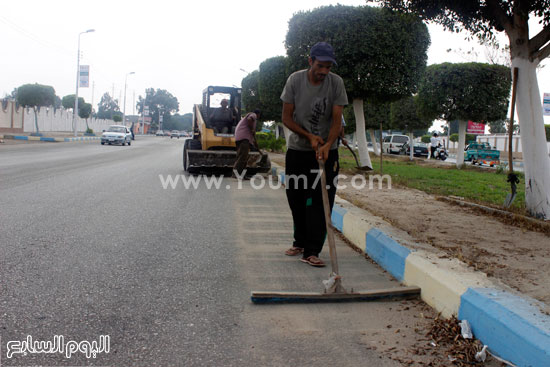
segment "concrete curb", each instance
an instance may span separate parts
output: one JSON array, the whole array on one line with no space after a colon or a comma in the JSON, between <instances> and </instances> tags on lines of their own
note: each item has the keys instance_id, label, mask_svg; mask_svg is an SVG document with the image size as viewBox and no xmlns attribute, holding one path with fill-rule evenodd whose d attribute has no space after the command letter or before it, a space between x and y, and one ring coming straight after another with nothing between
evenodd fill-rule
<instances>
[{"instance_id":1,"label":"concrete curb","mask_svg":"<svg viewBox=\"0 0 550 367\"><path fill-rule=\"evenodd\" d=\"M398 230L388 230L388 226L381 224L382 220L373 220L373 215L338 197L332 212L332 224L349 240L356 246L361 249L398 280L406 285L421 287L421 298L445 317L457 316L461 320L468 320L475 336L489 348L491 352L519 366L550 366L550 317L542 312L543 305L534 299L524 296L519 296L502 289L480 272L474 272L457 259L443 259L431 253L421 250L412 250L401 244L408 243L406 234L400 234ZM284 169L274 164L271 173L284 183L285 179Z\"/></svg>"},{"instance_id":2,"label":"concrete curb","mask_svg":"<svg viewBox=\"0 0 550 367\"><path fill-rule=\"evenodd\" d=\"M73 137L69 138L57 137L41 137L37 136L15 135L5 134L0 138L18 140L33 141L56 142L79 142L99 140L102 139L99 137Z\"/></svg>"}]
</instances>

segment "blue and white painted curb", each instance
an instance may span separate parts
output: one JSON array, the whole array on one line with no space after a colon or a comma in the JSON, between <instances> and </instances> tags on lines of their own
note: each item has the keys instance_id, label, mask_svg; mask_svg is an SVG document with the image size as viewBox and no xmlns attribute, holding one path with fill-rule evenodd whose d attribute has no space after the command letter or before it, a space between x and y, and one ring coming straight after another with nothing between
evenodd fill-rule
<instances>
[{"instance_id":1,"label":"blue and white painted curb","mask_svg":"<svg viewBox=\"0 0 550 367\"><path fill-rule=\"evenodd\" d=\"M422 250L413 250L401 244L411 242L405 234L393 228L380 219L342 199L337 197L332 214L332 223L348 240L361 249L399 281L407 285L420 287L422 299L445 317L457 316L461 320L468 320L476 337L489 348L491 352L521 367L550 367L550 317L541 311L544 306L539 302L531 298L514 294L489 280L485 274L473 271L457 259L444 259L432 253ZM274 167L271 173L284 183L285 176L284 171L281 167Z\"/></svg>"},{"instance_id":2,"label":"blue and white painted curb","mask_svg":"<svg viewBox=\"0 0 550 367\"><path fill-rule=\"evenodd\" d=\"M100 140L100 137L92 137L88 136L84 137L73 137L69 138L57 137L43 137L37 136L15 135L9 135L7 134L3 136L6 139L22 140L29 141L33 141L56 142L78 142L89 141Z\"/></svg>"}]
</instances>

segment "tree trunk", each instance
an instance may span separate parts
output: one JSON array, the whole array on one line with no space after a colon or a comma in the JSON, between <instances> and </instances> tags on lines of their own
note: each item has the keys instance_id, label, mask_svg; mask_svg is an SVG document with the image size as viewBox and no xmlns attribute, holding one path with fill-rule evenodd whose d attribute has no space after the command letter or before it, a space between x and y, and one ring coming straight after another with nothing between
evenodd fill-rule
<instances>
[{"instance_id":1,"label":"tree trunk","mask_svg":"<svg viewBox=\"0 0 550 367\"><path fill-rule=\"evenodd\" d=\"M383 175L383 138L382 140L383 134L383 125L384 124L380 123L380 134L381 138L380 151L380 175Z\"/></svg>"},{"instance_id":2,"label":"tree trunk","mask_svg":"<svg viewBox=\"0 0 550 367\"><path fill-rule=\"evenodd\" d=\"M448 123L447 121L447 131L448 129L447 135L447 137L446 148L448 152L450 145L450 134L451 136L450 132L451 126L450 120Z\"/></svg>"},{"instance_id":3,"label":"tree trunk","mask_svg":"<svg viewBox=\"0 0 550 367\"><path fill-rule=\"evenodd\" d=\"M412 131L410 132L409 133L409 137L410 155L410 161L413 161L414 159L414 140L413 142L414 136Z\"/></svg>"},{"instance_id":4,"label":"tree trunk","mask_svg":"<svg viewBox=\"0 0 550 367\"><path fill-rule=\"evenodd\" d=\"M368 149L366 137L363 101L362 99L353 99L353 106L356 123L356 131L358 142L358 146L360 162L361 166L363 167L367 166L372 169L372 164L368 153Z\"/></svg>"},{"instance_id":5,"label":"tree trunk","mask_svg":"<svg viewBox=\"0 0 550 367\"><path fill-rule=\"evenodd\" d=\"M354 149L355 150L357 146L357 133L355 132L353 133L352 142L352 149Z\"/></svg>"},{"instance_id":6,"label":"tree trunk","mask_svg":"<svg viewBox=\"0 0 550 367\"><path fill-rule=\"evenodd\" d=\"M375 136L374 129L370 128L372 129L368 129L373 146L373 151L377 156L379 155L379 151Z\"/></svg>"},{"instance_id":7,"label":"tree trunk","mask_svg":"<svg viewBox=\"0 0 550 367\"><path fill-rule=\"evenodd\" d=\"M517 86L517 99L516 104L518 119L521 131L520 136L524 163L526 207L530 214L538 218L550 220L550 160L545 135L541 101L536 72L536 63L522 57L512 57L512 69L518 66L519 72Z\"/></svg>"},{"instance_id":8,"label":"tree trunk","mask_svg":"<svg viewBox=\"0 0 550 367\"><path fill-rule=\"evenodd\" d=\"M464 163L464 153L466 134L467 125L467 121L460 120L459 123L459 138L457 150L456 155L456 164L457 168L461 168Z\"/></svg>"},{"instance_id":9,"label":"tree trunk","mask_svg":"<svg viewBox=\"0 0 550 367\"><path fill-rule=\"evenodd\" d=\"M33 108L35 120L35 126L36 132L37 134L41 133L39 131L37 115L37 108L35 105Z\"/></svg>"}]
</instances>

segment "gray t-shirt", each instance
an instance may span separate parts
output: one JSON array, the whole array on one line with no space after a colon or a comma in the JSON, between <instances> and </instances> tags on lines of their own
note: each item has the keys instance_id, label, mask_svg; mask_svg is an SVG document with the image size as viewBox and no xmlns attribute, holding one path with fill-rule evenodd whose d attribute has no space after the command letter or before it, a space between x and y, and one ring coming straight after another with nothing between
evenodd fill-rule
<instances>
[{"instance_id":1,"label":"gray t-shirt","mask_svg":"<svg viewBox=\"0 0 550 367\"><path fill-rule=\"evenodd\" d=\"M316 87L309 82L307 74L308 70L301 70L290 75L281 95L281 100L286 103L294 104L294 119L296 123L309 132L322 137L325 141L328 139L330 128L332 124L332 106L337 105L343 106L348 104L347 96L342 78L335 74L330 72L322 83ZM291 131L290 134L288 144L289 149L304 151L309 151L313 150L309 141L305 138ZM331 145L331 149L337 149L337 140Z\"/></svg>"}]
</instances>

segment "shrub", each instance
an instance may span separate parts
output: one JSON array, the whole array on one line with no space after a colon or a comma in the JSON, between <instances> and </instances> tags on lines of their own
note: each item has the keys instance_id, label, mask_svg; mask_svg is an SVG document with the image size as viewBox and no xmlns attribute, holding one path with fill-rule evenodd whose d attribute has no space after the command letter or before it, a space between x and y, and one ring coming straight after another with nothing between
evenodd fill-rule
<instances>
[{"instance_id":1,"label":"shrub","mask_svg":"<svg viewBox=\"0 0 550 367\"><path fill-rule=\"evenodd\" d=\"M466 134L465 139L465 143L468 144L468 143L473 141L474 143L476 140L476 135L470 134ZM459 134L457 133L455 133L450 135L450 141L453 142L458 142L459 140Z\"/></svg>"},{"instance_id":2,"label":"shrub","mask_svg":"<svg viewBox=\"0 0 550 367\"><path fill-rule=\"evenodd\" d=\"M89 128L87 128L86 133L91 134L93 134L93 129Z\"/></svg>"},{"instance_id":3,"label":"shrub","mask_svg":"<svg viewBox=\"0 0 550 367\"><path fill-rule=\"evenodd\" d=\"M427 135L423 135L421 138L421 141L424 143L430 143L430 140L432 135L428 134Z\"/></svg>"},{"instance_id":4,"label":"shrub","mask_svg":"<svg viewBox=\"0 0 550 367\"><path fill-rule=\"evenodd\" d=\"M550 125L545 125L546 140L549 142L550 142Z\"/></svg>"},{"instance_id":5,"label":"shrub","mask_svg":"<svg viewBox=\"0 0 550 367\"><path fill-rule=\"evenodd\" d=\"M281 138L276 139L274 133L257 132L256 135L257 142L260 149L268 150L274 152L278 152L282 151L285 144L285 139Z\"/></svg>"},{"instance_id":6,"label":"shrub","mask_svg":"<svg viewBox=\"0 0 550 367\"><path fill-rule=\"evenodd\" d=\"M122 116L118 114L114 114L116 115L113 115L113 121L116 122L121 122L122 120Z\"/></svg>"}]
</instances>

